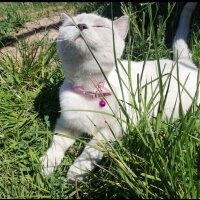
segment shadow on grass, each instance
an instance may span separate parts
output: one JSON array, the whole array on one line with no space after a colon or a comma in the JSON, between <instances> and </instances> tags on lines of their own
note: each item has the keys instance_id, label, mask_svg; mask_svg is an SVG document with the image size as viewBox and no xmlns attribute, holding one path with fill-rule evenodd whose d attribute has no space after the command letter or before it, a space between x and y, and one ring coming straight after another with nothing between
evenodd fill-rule
<instances>
[{"instance_id":1,"label":"shadow on grass","mask_svg":"<svg viewBox=\"0 0 200 200\"><path fill-rule=\"evenodd\" d=\"M52 83L48 82L42 89L39 94L36 98L34 104L34 106L39 115L40 118L44 120L47 119L50 123L50 129L52 132L54 128L56 123L56 119L58 118L60 109L59 102L59 89L63 81L62 79L57 83Z\"/></svg>"}]
</instances>

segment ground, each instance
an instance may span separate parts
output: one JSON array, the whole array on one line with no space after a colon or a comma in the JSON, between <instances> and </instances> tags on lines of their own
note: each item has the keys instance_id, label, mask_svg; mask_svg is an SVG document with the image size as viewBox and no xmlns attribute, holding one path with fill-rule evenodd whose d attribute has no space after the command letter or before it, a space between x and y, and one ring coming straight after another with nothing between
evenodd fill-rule
<instances>
[{"instance_id":1,"label":"ground","mask_svg":"<svg viewBox=\"0 0 200 200\"><path fill-rule=\"evenodd\" d=\"M60 13L65 12L66 14L66 11L61 5L60 8L59 13L58 11L54 11L50 9L50 13L47 14L49 15L45 17L43 16L42 18L38 19L28 22L25 23L25 28L22 29L17 32L14 32L13 35L16 39L17 40L13 40L12 44L9 45L1 48L0 51L5 54L6 53L12 54L12 53L16 52L17 45L17 41L24 39L30 42L37 42L41 40L44 36L50 39L49 40L49 41L54 40L56 40L58 33L59 26L61 25L60 17ZM73 15L75 12L75 10L73 8L67 11L67 12L69 15Z\"/></svg>"}]
</instances>

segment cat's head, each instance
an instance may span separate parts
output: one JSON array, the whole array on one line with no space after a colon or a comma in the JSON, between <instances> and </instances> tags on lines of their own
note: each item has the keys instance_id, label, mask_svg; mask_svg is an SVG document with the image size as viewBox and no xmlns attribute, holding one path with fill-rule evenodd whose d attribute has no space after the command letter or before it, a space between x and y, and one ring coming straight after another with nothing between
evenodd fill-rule
<instances>
[{"instance_id":1,"label":"cat's head","mask_svg":"<svg viewBox=\"0 0 200 200\"><path fill-rule=\"evenodd\" d=\"M95 56L101 65L105 65L110 63L114 63L113 42L112 25L112 21L108 19L94 14L89 14L83 13L73 17L75 22L78 26L84 36L84 37ZM59 35L57 40L59 57L64 62L85 62L85 60L94 60L88 48L80 34L80 32L73 22L73 21L70 17L63 13L62 12L61 17L62 25L59 30ZM125 43L125 39L128 32L128 16L123 16L113 22L114 34L115 41L116 57L119 58L121 57L124 49Z\"/></svg>"}]
</instances>

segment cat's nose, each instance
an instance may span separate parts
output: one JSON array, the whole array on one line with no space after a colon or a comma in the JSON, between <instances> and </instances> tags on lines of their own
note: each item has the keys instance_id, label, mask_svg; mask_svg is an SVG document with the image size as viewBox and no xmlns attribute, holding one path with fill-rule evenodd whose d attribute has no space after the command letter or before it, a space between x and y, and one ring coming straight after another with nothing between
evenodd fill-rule
<instances>
[{"instance_id":1,"label":"cat's nose","mask_svg":"<svg viewBox=\"0 0 200 200\"><path fill-rule=\"evenodd\" d=\"M88 28L86 24L78 24L78 26L81 31Z\"/></svg>"}]
</instances>

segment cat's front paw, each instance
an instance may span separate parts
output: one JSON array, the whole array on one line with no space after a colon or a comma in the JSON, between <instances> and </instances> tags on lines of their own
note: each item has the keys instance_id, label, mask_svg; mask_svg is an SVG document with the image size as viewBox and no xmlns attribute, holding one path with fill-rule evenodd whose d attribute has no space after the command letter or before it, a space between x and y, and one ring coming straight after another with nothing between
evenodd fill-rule
<instances>
[{"instance_id":1,"label":"cat's front paw","mask_svg":"<svg viewBox=\"0 0 200 200\"><path fill-rule=\"evenodd\" d=\"M80 169L77 167L73 165L72 165L68 171L67 176L68 180L72 181L73 183L75 180L76 179L80 181L85 180L87 180L89 178L89 174L85 171Z\"/></svg>"},{"instance_id":2,"label":"cat's front paw","mask_svg":"<svg viewBox=\"0 0 200 200\"><path fill-rule=\"evenodd\" d=\"M49 158L47 155L45 155L41 157L40 160L42 167L42 173L46 175L47 176L54 172L56 168L55 164L55 160L54 162L50 159Z\"/></svg>"}]
</instances>

